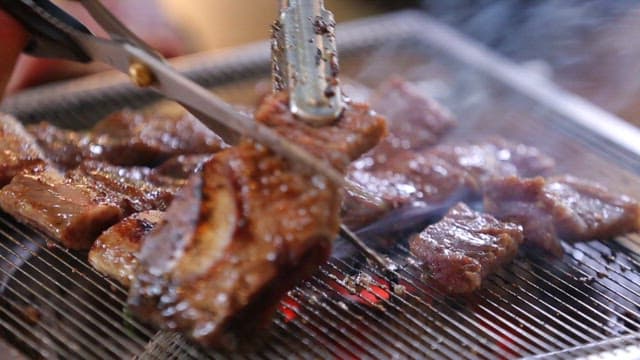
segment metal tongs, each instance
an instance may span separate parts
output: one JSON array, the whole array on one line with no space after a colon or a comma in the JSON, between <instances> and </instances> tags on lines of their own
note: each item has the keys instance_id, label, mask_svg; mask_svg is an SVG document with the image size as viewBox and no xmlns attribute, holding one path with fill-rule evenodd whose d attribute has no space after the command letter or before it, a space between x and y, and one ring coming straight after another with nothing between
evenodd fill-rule
<instances>
[{"instance_id":1,"label":"metal tongs","mask_svg":"<svg viewBox=\"0 0 640 360\"><path fill-rule=\"evenodd\" d=\"M248 137L268 147L276 153L309 170L325 176L336 184L348 187L343 176L325 161L317 158L267 127L256 122L250 117L238 112L231 106L201 86L177 72L163 57L128 29L109 11L98 0L79 0L101 27L110 35L110 39L96 37L80 22L47 0L0 0L0 6L20 22L32 35L25 52L38 57L67 59L79 62L100 61L128 75L136 85L153 89L165 96L180 103L196 116L202 123L222 137L227 142L233 144L242 136Z\"/></svg>"},{"instance_id":2,"label":"metal tongs","mask_svg":"<svg viewBox=\"0 0 640 360\"><path fill-rule=\"evenodd\" d=\"M335 38L335 21L332 13L324 8L324 0L280 0L280 16L273 25L272 48L272 80L274 91L289 90L290 111L299 119L313 126L323 126L335 121L341 114L345 106L339 85L338 74L339 70L337 50ZM368 246L352 231L342 224L339 235L348 240L373 261L388 275L394 279L396 267L391 261ZM348 187L371 199L378 198L359 189L353 184L345 182Z\"/></svg>"}]
</instances>

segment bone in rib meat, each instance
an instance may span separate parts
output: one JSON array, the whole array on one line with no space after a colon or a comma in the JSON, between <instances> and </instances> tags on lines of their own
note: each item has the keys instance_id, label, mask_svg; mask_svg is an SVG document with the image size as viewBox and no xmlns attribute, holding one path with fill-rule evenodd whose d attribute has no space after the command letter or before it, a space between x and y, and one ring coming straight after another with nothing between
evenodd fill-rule
<instances>
[{"instance_id":1,"label":"bone in rib meat","mask_svg":"<svg viewBox=\"0 0 640 360\"><path fill-rule=\"evenodd\" d=\"M613 192L596 183L570 176L560 176L547 179L540 177L529 179L513 177L492 180L486 184L484 195L485 210L500 219L517 223L524 227L525 243L529 243L546 250L558 257L564 253L559 239L570 241L580 241L597 238L608 238L631 231L640 229L640 204L627 196Z\"/></svg>"},{"instance_id":2,"label":"bone in rib meat","mask_svg":"<svg viewBox=\"0 0 640 360\"><path fill-rule=\"evenodd\" d=\"M300 281L310 276L327 259L339 225L340 190L319 175L307 174L262 146L244 139L240 144L215 154L175 197L164 218L146 238L139 254L139 264L130 289L129 305L138 316L162 327L181 331L204 345L228 345L247 331L264 326L271 317L281 296ZM332 126L314 128L296 120L289 111L287 93L279 93L266 97L256 113L256 120L271 127L317 156L330 161L337 168L344 171L349 162L374 145L386 131L384 121L363 105L351 104Z\"/></svg>"},{"instance_id":3,"label":"bone in rib meat","mask_svg":"<svg viewBox=\"0 0 640 360\"><path fill-rule=\"evenodd\" d=\"M513 223L499 221L491 215L479 213L470 209L466 204L459 203L450 210L441 221L428 227L410 240L410 252L421 261L422 265L439 288L450 294L462 294L472 292L480 288L483 280L502 265L511 261L515 256L523 237L521 226Z\"/></svg>"}]
</instances>

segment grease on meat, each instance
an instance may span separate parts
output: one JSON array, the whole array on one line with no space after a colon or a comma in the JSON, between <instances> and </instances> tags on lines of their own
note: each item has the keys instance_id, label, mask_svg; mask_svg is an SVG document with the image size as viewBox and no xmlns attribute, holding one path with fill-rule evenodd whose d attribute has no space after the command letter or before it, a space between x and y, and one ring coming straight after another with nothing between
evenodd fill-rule
<instances>
[{"instance_id":1,"label":"grease on meat","mask_svg":"<svg viewBox=\"0 0 640 360\"><path fill-rule=\"evenodd\" d=\"M491 215L479 213L470 209L466 204L459 203L450 210L441 221L428 227L410 240L410 250L422 263L424 268L439 287L449 294L463 294L472 292L480 288L484 279L502 265L511 261L515 256L523 238L522 226L512 223L499 221Z\"/></svg>"},{"instance_id":2,"label":"grease on meat","mask_svg":"<svg viewBox=\"0 0 640 360\"><path fill-rule=\"evenodd\" d=\"M484 203L486 211L501 219L518 223L524 227L525 241L558 256L564 254L560 240L573 241L580 241L597 238L608 238L631 231L640 229L640 206L637 201L627 196L613 192L596 183L571 176L560 176L546 179L539 177L528 179L513 177L493 180L488 183L485 190Z\"/></svg>"},{"instance_id":3,"label":"grease on meat","mask_svg":"<svg viewBox=\"0 0 640 360\"><path fill-rule=\"evenodd\" d=\"M300 281L311 276L328 257L339 226L340 190L321 176L303 173L294 165L249 140L243 140L240 144L215 154L176 196L164 219L147 237L139 255L140 263L130 290L129 304L138 316L166 328L182 331L204 345L231 345L248 331L264 326L271 317L282 295ZM317 156L329 161L337 168L344 171L349 162L374 145L386 131L384 121L363 105L352 104L332 126L313 128L296 120L289 112L287 94L280 93L266 97L256 113L256 120L271 127Z\"/></svg>"}]
</instances>

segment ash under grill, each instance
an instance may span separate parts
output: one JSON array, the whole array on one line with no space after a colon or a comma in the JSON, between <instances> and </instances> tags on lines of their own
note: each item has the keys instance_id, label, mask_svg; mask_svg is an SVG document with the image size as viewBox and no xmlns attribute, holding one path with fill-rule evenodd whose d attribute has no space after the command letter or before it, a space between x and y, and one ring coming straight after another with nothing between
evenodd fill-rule
<instances>
[{"instance_id":1,"label":"ash under grill","mask_svg":"<svg viewBox=\"0 0 640 360\"><path fill-rule=\"evenodd\" d=\"M437 221L442 209L435 209L419 226L414 223L403 231L362 233L366 240L398 265L397 279L389 279L340 238L332 259L311 279L290 292L281 303L272 325L253 345L233 354L208 352L187 342L181 335L152 329L132 318L125 308L126 292L120 285L100 275L86 263L86 253L68 251L48 242L44 236L4 215L0 216L0 335L32 358L130 358L135 356L144 359L228 357L249 358L504 358L537 357L573 358L605 351L633 351L640 340L640 234L632 234L616 241L593 241L572 245L564 244L565 257L555 260L542 253L524 251L508 266L488 278L483 289L467 297L447 297L431 284L408 252L407 236L425 224ZM495 96L518 87L499 83L505 79L477 81L488 76L464 61L464 50L447 50L414 35L436 26L429 20L408 12L338 28L344 72L357 76L363 58L376 60L377 44L399 44L385 51L394 55L398 70L417 63L407 73L420 71L426 79L439 78L452 85L442 100L469 123L457 138L480 133L507 133L524 142L534 133L547 142L540 147L556 156L571 151L583 155L559 163L562 170L583 174L602 176L613 185L632 187L639 184L640 156L566 119L535 99L521 95L498 101ZM64 124L95 119L80 108L90 108L98 117L124 105L139 106L156 98L148 94L130 97L135 90L118 82L102 88L86 83L75 87L66 85L65 97L53 88L25 95L5 104L3 108L29 121L47 118ZM190 74L210 85L230 100L251 92L258 76L268 71L268 47L248 48L213 61L206 59L184 63ZM476 86L492 101L479 105L477 97L464 96ZM528 114L514 122L512 114ZM467 72L455 71L461 65ZM249 105L253 99L243 99Z\"/></svg>"}]
</instances>

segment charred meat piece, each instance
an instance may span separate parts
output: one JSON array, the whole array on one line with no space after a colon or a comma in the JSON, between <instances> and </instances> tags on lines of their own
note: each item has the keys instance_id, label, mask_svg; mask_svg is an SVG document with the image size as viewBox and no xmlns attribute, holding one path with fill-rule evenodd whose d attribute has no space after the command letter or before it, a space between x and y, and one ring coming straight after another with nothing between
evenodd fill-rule
<instances>
[{"instance_id":1,"label":"charred meat piece","mask_svg":"<svg viewBox=\"0 0 640 360\"><path fill-rule=\"evenodd\" d=\"M419 206L444 204L465 198L476 191L476 186L472 177L465 171L429 153L406 150L398 150L393 157L383 165L367 165L376 163L365 157L353 163L348 174L348 179L360 185L370 193L378 196L387 206L383 207L348 191L343 204L342 213L343 222L349 227L358 228L372 222L383 215L389 210L406 206Z\"/></svg>"},{"instance_id":2,"label":"charred meat piece","mask_svg":"<svg viewBox=\"0 0 640 360\"><path fill-rule=\"evenodd\" d=\"M10 183L0 190L0 207L19 221L35 227L62 243L66 247L72 249L88 249L97 236L104 230L119 220L122 216L122 211L113 200L97 192L92 188L65 178L55 170L49 169L35 174L22 173L14 177Z\"/></svg>"},{"instance_id":3,"label":"charred meat piece","mask_svg":"<svg viewBox=\"0 0 640 360\"><path fill-rule=\"evenodd\" d=\"M97 239L92 246L88 256L89 263L100 272L118 281L123 285L128 287L133 279L135 269L138 261L136 256L142 245L144 238L162 218L162 212L154 210L134 214L122 220L105 231Z\"/></svg>"},{"instance_id":4,"label":"charred meat piece","mask_svg":"<svg viewBox=\"0 0 640 360\"><path fill-rule=\"evenodd\" d=\"M550 170L554 165L554 161L535 148L498 139L466 145L442 145L429 149L418 151L397 149L387 154L374 150L352 164L349 169L348 178L381 198L387 206L381 207L367 199L348 192L343 207L343 217L345 224L357 228L373 221L390 209L406 206L440 205L454 202L469 197L476 197L481 194L483 183L494 177L500 177L512 175L528 176L542 174Z\"/></svg>"},{"instance_id":5,"label":"charred meat piece","mask_svg":"<svg viewBox=\"0 0 640 360\"><path fill-rule=\"evenodd\" d=\"M36 143L35 139L31 136L17 120L8 115L0 114L0 187L9 183L14 176L24 171L37 171L45 169L46 163L44 155Z\"/></svg>"},{"instance_id":6,"label":"charred meat piece","mask_svg":"<svg viewBox=\"0 0 640 360\"><path fill-rule=\"evenodd\" d=\"M597 238L607 238L640 229L640 206L638 202L626 196L611 192L599 184L569 176L545 179L538 177L531 179L522 179L515 177L493 180L488 183L485 190L484 201L486 211L505 221L510 221L523 225L525 233L525 241L548 251L558 257L564 253L559 239L570 241L581 241Z\"/></svg>"},{"instance_id":7,"label":"charred meat piece","mask_svg":"<svg viewBox=\"0 0 640 360\"><path fill-rule=\"evenodd\" d=\"M183 154L206 154L218 151L226 146L223 141L190 114L179 116L154 116L131 111L123 111L113 114L100 121L89 132L79 132L58 128L45 122L31 126L28 130L37 138L38 143L53 162L66 169L74 168L86 159L101 160L117 165L130 166L134 165L147 166L155 166L171 157Z\"/></svg>"},{"instance_id":8,"label":"charred meat piece","mask_svg":"<svg viewBox=\"0 0 640 360\"><path fill-rule=\"evenodd\" d=\"M171 201L174 193L179 187L166 184L162 186L157 185L150 180L152 169L144 167L122 167L96 161L85 161L75 169L67 173L66 177L75 183L88 187L110 199L122 209L125 215L146 210L165 210Z\"/></svg>"},{"instance_id":9,"label":"charred meat piece","mask_svg":"<svg viewBox=\"0 0 640 360\"><path fill-rule=\"evenodd\" d=\"M410 240L410 250L422 263L425 269L441 289L449 294L463 294L473 292L481 287L483 279L495 271L502 265L511 261L515 256L523 238L522 227L513 223L499 221L490 215L478 213L472 210L465 204L459 203L450 210L441 221L428 227Z\"/></svg>"},{"instance_id":10,"label":"charred meat piece","mask_svg":"<svg viewBox=\"0 0 640 360\"><path fill-rule=\"evenodd\" d=\"M246 332L264 326L272 316L282 295L300 281L311 276L328 257L339 226L340 190L320 176L301 172L292 164L249 140L243 140L240 144L215 154L176 196L166 213L164 220L147 237L139 254L139 265L130 290L129 305L141 318L170 329L180 330L204 345L231 345L235 339L246 337ZM345 160L350 160L374 145L385 130L384 120L370 112L365 106L351 105L333 126L313 128L295 120L288 110L286 93L266 97L256 115L256 120L273 127L292 140L318 154L324 154L340 168Z\"/></svg>"},{"instance_id":11,"label":"charred meat piece","mask_svg":"<svg viewBox=\"0 0 640 360\"><path fill-rule=\"evenodd\" d=\"M441 136L456 125L456 121L450 112L428 96L414 85L399 78L392 78L381 85L372 97L371 102L373 108L388 119L390 135L382 141L379 147L386 152L396 149L418 149L437 143Z\"/></svg>"},{"instance_id":12,"label":"charred meat piece","mask_svg":"<svg viewBox=\"0 0 640 360\"><path fill-rule=\"evenodd\" d=\"M545 174L555 166L555 161L536 148L522 144L514 143L499 138L495 138L490 140L470 145L440 145L433 148L431 152L453 165L465 170L474 178L480 188L482 184L491 178L513 176L530 177Z\"/></svg>"}]
</instances>

